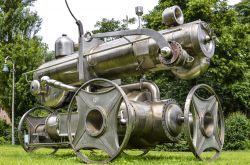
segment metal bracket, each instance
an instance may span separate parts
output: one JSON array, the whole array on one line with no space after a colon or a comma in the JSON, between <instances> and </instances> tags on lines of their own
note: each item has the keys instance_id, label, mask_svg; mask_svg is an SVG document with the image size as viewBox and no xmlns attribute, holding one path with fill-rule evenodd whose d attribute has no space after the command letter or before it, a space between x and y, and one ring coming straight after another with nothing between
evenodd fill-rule
<instances>
[{"instance_id":1,"label":"metal bracket","mask_svg":"<svg viewBox=\"0 0 250 165\"><path fill-rule=\"evenodd\" d=\"M158 45L160 48L161 49L165 47L167 47L171 48L168 42L164 37L163 35L156 31L151 29L145 28L141 28L143 29L126 30L113 32L101 33L95 34L91 37L95 38L99 38L114 37L128 36L133 35L146 35L150 37L155 40Z\"/></svg>"}]
</instances>

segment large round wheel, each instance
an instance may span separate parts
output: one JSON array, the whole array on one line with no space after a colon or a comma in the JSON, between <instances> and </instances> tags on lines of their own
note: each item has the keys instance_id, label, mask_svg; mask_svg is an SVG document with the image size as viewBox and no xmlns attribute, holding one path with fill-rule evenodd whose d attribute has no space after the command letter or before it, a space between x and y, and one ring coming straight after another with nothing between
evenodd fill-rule
<instances>
[{"instance_id":1,"label":"large round wheel","mask_svg":"<svg viewBox=\"0 0 250 165\"><path fill-rule=\"evenodd\" d=\"M128 142L130 135L132 131L133 121L133 108L129 102L125 93L118 85L111 81L104 79L98 78L89 81L82 85L76 92L72 99L68 109L68 117L67 121L69 142L72 148L80 159L86 163L105 163L110 161L114 159L121 153ZM125 129L122 134L118 133L119 115L121 103L125 103L126 107L123 111L126 116ZM78 115L79 113L79 120L77 126L76 133L72 132L71 124L71 119L72 109L74 109L74 102L76 102L77 110ZM96 160L86 154L85 155L86 151L90 151L91 155L92 155L101 151L107 154L107 157L100 157ZM99 86L95 84L106 84L106 88L95 89L95 91L87 90L88 89L93 88L93 86Z\"/></svg>"},{"instance_id":2,"label":"large round wheel","mask_svg":"<svg viewBox=\"0 0 250 165\"><path fill-rule=\"evenodd\" d=\"M189 93L186 100L184 112L184 121L186 137L190 147L193 153L198 159L203 160L214 160L219 157L219 155L222 150L223 145L224 141L224 121L223 114L220 102L218 97L210 86L204 84L200 84L193 87ZM205 158L202 154L206 151L215 151L215 155L209 156Z\"/></svg>"},{"instance_id":3,"label":"large round wheel","mask_svg":"<svg viewBox=\"0 0 250 165\"><path fill-rule=\"evenodd\" d=\"M35 107L27 111L22 117L19 123L18 128L18 136L20 143L25 151L27 152L31 152L35 150L40 148L39 145L39 141L38 137L34 135L36 130L40 125L44 125L48 116L54 112L48 108L40 106L37 107ZM55 148L52 148L55 150L51 153L49 154L54 154L59 149ZM37 144L38 145L33 145L33 144Z\"/></svg>"}]
</instances>

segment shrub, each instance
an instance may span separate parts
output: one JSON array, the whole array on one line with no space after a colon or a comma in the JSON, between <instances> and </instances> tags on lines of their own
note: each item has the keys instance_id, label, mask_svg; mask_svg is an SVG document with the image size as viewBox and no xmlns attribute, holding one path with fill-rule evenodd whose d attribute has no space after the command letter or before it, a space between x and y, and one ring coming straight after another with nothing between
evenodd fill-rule
<instances>
[{"instance_id":1,"label":"shrub","mask_svg":"<svg viewBox=\"0 0 250 165\"><path fill-rule=\"evenodd\" d=\"M4 137L0 137L0 145L5 144L6 144L6 141Z\"/></svg>"},{"instance_id":2,"label":"shrub","mask_svg":"<svg viewBox=\"0 0 250 165\"><path fill-rule=\"evenodd\" d=\"M11 136L11 127L5 123L6 122L0 119L0 144L5 144L9 142L10 142Z\"/></svg>"},{"instance_id":3,"label":"shrub","mask_svg":"<svg viewBox=\"0 0 250 165\"><path fill-rule=\"evenodd\" d=\"M250 134L250 122L244 114L237 112L232 114L225 120L225 142L224 149L227 150L242 150L247 148L248 146L247 142L248 142Z\"/></svg>"}]
</instances>

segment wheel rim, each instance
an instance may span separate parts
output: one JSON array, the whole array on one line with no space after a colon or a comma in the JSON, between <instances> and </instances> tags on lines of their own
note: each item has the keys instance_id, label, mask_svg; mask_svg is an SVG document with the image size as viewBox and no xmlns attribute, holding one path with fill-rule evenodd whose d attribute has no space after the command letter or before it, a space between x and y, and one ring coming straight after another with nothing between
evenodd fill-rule
<instances>
[{"instance_id":1,"label":"wheel rim","mask_svg":"<svg viewBox=\"0 0 250 165\"><path fill-rule=\"evenodd\" d=\"M185 131L187 139L189 145L191 150L196 157L201 160L206 160L201 156L205 151L210 149L215 150L216 153L207 160L211 161L217 159L221 153L224 141L224 119L222 110L220 102L218 97L215 93L211 87L205 84L201 84L193 87L190 91L187 97L185 105L184 114ZM198 95L198 90L204 90L208 93L213 95L208 98L204 98Z\"/></svg>"},{"instance_id":2,"label":"wheel rim","mask_svg":"<svg viewBox=\"0 0 250 165\"><path fill-rule=\"evenodd\" d=\"M89 81L82 85L76 92L72 99L68 109L68 116L67 120L68 134L69 142L72 148L79 158L86 163L105 163L111 161L117 157L123 150L127 144L132 131L133 121L133 109L128 100L126 95L122 89L118 85L111 81L104 79L98 78ZM119 142L117 131L117 124L118 120L117 117L121 100L122 99L126 106L127 117L126 130L125 134L123 138L122 143ZM96 161L91 159L79 150L90 150L93 148L98 149L103 151L108 154L108 158L101 160ZM71 117L72 111L71 106L76 98L77 107L79 115L79 120L76 133L73 139L71 125ZM101 92L88 92L82 89L84 89L92 84L98 82L102 82L107 83L113 87L107 91Z\"/></svg>"},{"instance_id":3,"label":"wheel rim","mask_svg":"<svg viewBox=\"0 0 250 165\"><path fill-rule=\"evenodd\" d=\"M51 114L54 112L48 108L41 106L37 106L39 107L35 107L27 111L22 117L19 123L18 128L18 137L21 145L26 152L32 152L40 148L39 146L33 146L31 147L25 143L24 138L23 130L25 122L27 122L28 126L29 126L28 130L29 140L28 140L30 143L30 137L33 132L34 134L34 130L38 124L34 125L34 122L42 124L44 124L46 120L46 117L35 117L30 114L38 110L44 110ZM55 151L51 152L54 153L55 153Z\"/></svg>"}]
</instances>

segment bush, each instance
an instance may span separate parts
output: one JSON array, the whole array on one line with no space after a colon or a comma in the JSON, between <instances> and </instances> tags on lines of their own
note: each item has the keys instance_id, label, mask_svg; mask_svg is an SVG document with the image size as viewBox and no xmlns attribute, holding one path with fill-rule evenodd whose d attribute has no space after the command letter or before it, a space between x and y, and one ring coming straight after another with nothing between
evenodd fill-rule
<instances>
[{"instance_id":1,"label":"bush","mask_svg":"<svg viewBox=\"0 0 250 165\"><path fill-rule=\"evenodd\" d=\"M5 144L10 142L11 138L11 127L5 123L6 122L0 119L0 144Z\"/></svg>"},{"instance_id":2,"label":"bush","mask_svg":"<svg viewBox=\"0 0 250 165\"><path fill-rule=\"evenodd\" d=\"M6 144L6 141L4 137L0 137L0 145Z\"/></svg>"},{"instance_id":3,"label":"bush","mask_svg":"<svg viewBox=\"0 0 250 165\"><path fill-rule=\"evenodd\" d=\"M238 112L231 114L225 121L225 142L224 149L227 150L243 150L249 147L248 146L247 142L248 143L250 135L250 122L244 114Z\"/></svg>"}]
</instances>

